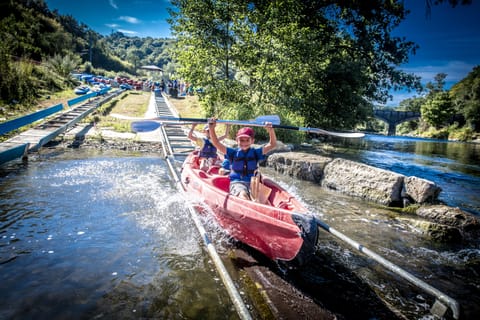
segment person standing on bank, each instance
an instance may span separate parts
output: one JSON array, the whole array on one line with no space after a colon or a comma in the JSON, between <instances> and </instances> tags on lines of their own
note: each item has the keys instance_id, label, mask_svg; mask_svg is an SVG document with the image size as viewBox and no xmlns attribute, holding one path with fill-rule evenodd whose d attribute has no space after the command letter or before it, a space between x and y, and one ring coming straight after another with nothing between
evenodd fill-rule
<instances>
[{"instance_id":1,"label":"person standing on bank","mask_svg":"<svg viewBox=\"0 0 480 320\"><path fill-rule=\"evenodd\" d=\"M215 134L216 118L209 119L210 137L212 143L218 151L224 154L230 161L231 167L231 171L229 176L230 180L230 194L245 199L250 200L250 183L252 176L254 176L258 167L258 161L265 159L265 155L276 147L276 135L273 126L271 122L266 122L264 127L269 134L269 142L263 146L258 148L251 147L254 142L254 132L252 128L246 127L239 129L236 135L237 148L228 147L222 144Z\"/></svg>"},{"instance_id":2,"label":"person standing on bank","mask_svg":"<svg viewBox=\"0 0 480 320\"><path fill-rule=\"evenodd\" d=\"M210 139L209 127L208 124L203 127L203 131L204 137L198 137L194 134L194 130L197 124L193 123L191 128L189 132L188 137L191 141L195 142L200 148L199 154L200 166L200 170L206 171L213 165L217 162L218 158L217 154L217 150L211 142ZM224 135L218 138L219 141L221 141L227 137L229 129L229 124L227 124Z\"/></svg>"}]
</instances>

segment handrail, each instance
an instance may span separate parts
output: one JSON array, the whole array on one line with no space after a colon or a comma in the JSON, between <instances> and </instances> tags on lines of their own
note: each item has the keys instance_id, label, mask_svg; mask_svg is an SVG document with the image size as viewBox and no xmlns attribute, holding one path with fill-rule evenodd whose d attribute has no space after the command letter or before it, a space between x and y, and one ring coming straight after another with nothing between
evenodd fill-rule
<instances>
[{"instance_id":1,"label":"handrail","mask_svg":"<svg viewBox=\"0 0 480 320\"><path fill-rule=\"evenodd\" d=\"M210 256L225 286L239 317L245 320L251 320L252 318L234 283L209 237L199 218L195 209L192 205L188 204L187 207L198 231L200 234ZM172 163L170 157L174 158L171 146L167 138L165 128L161 125L162 135L162 140L161 138L162 148L166 160L176 185L180 192L185 192L185 187L179 178L177 171Z\"/></svg>"},{"instance_id":2,"label":"handrail","mask_svg":"<svg viewBox=\"0 0 480 320\"><path fill-rule=\"evenodd\" d=\"M4 134L39 120L47 117L64 109L61 103L51 107L29 114L15 119L0 123L0 135Z\"/></svg>"},{"instance_id":3,"label":"handrail","mask_svg":"<svg viewBox=\"0 0 480 320\"><path fill-rule=\"evenodd\" d=\"M97 92L93 92L71 99L67 101L67 105L70 107L74 105L87 99L92 98L97 96Z\"/></svg>"}]
</instances>

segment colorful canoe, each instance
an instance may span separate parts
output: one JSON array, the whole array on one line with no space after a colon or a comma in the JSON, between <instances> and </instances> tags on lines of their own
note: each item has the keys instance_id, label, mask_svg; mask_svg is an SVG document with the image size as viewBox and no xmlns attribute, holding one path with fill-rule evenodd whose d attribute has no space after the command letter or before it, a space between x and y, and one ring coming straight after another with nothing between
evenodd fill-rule
<instances>
[{"instance_id":1,"label":"colorful canoe","mask_svg":"<svg viewBox=\"0 0 480 320\"><path fill-rule=\"evenodd\" d=\"M194 197L201 199L211 210L220 226L233 238L259 251L272 260L288 262L288 266L296 267L305 263L314 253L318 235L318 227L314 218L302 204L283 188L272 180L264 178L263 183L269 190L268 198L265 204L238 198L229 194L229 186L230 182L228 176L219 175L217 166L206 172L199 169L198 152L194 151L186 159L182 168L181 178L186 191Z\"/></svg>"}]
</instances>

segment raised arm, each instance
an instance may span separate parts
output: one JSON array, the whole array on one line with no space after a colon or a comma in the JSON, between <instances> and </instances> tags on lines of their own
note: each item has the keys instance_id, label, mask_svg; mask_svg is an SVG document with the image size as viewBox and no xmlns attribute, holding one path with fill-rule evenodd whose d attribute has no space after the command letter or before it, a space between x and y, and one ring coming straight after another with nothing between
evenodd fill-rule
<instances>
[{"instance_id":1,"label":"raised arm","mask_svg":"<svg viewBox=\"0 0 480 320\"><path fill-rule=\"evenodd\" d=\"M216 118L210 118L208 122L210 135L210 140L213 145L217 148L217 151L223 154L227 153L226 152L226 146L221 143L218 138L215 131L216 122Z\"/></svg>"},{"instance_id":2,"label":"raised arm","mask_svg":"<svg viewBox=\"0 0 480 320\"><path fill-rule=\"evenodd\" d=\"M269 141L264 147L263 145L262 153L265 154L266 154L275 148L277 143L276 134L271 122L266 122L265 124L265 128L269 134Z\"/></svg>"},{"instance_id":3,"label":"raised arm","mask_svg":"<svg viewBox=\"0 0 480 320\"><path fill-rule=\"evenodd\" d=\"M188 137L191 141L196 142L197 138L195 137L193 133L195 128L197 124L193 123L191 128L188 134Z\"/></svg>"},{"instance_id":4,"label":"raised arm","mask_svg":"<svg viewBox=\"0 0 480 320\"><path fill-rule=\"evenodd\" d=\"M230 126L230 124L226 124L225 131L224 135L223 135L219 137L218 138L219 141L221 141L225 139L226 138L227 138Z\"/></svg>"}]
</instances>

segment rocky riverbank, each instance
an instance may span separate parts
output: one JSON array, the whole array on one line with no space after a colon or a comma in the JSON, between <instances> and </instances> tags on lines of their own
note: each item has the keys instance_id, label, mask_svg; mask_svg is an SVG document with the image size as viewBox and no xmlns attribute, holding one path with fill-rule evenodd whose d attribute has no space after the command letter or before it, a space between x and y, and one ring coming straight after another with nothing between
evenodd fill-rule
<instances>
[{"instance_id":1,"label":"rocky riverbank","mask_svg":"<svg viewBox=\"0 0 480 320\"><path fill-rule=\"evenodd\" d=\"M447 206L438 201L438 197L441 191L441 187L430 181L413 176L406 176L360 163L344 159L311 154L300 152L284 151L270 154L265 164L281 173L300 179L315 182L324 188L383 205L391 208L397 219L407 222L414 227L421 230L428 237L436 241L457 242L476 236L480 231L480 221L473 215L460 209Z\"/></svg>"}]
</instances>

